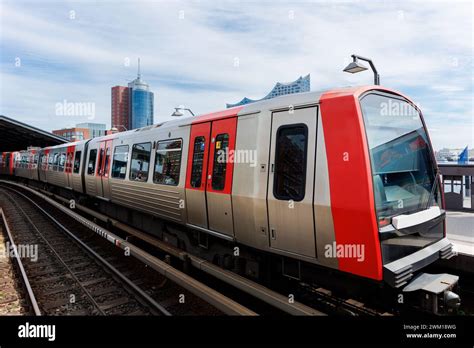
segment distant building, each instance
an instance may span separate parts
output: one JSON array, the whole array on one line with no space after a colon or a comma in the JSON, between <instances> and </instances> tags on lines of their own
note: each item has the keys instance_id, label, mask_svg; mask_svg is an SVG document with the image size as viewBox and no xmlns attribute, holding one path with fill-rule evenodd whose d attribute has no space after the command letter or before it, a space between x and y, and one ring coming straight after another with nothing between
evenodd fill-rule
<instances>
[{"instance_id":1,"label":"distant building","mask_svg":"<svg viewBox=\"0 0 474 348\"><path fill-rule=\"evenodd\" d=\"M128 84L128 87L120 86L112 87L112 119L111 126L119 131L124 131L144 127L148 125L152 125L154 121L154 94L150 90L148 84L141 79L140 68L140 61L138 61L138 71L137 78Z\"/></svg>"},{"instance_id":2,"label":"distant building","mask_svg":"<svg viewBox=\"0 0 474 348\"><path fill-rule=\"evenodd\" d=\"M270 92L266 96L262 98L257 100L253 100L245 97L239 102L234 104L226 104L227 108L243 105L267 99L270 99L282 95L297 93L306 92L310 92L310 73L307 76L301 77L294 81L289 83L282 83L278 82Z\"/></svg>"},{"instance_id":3,"label":"distant building","mask_svg":"<svg viewBox=\"0 0 474 348\"><path fill-rule=\"evenodd\" d=\"M52 133L59 136L63 137L69 140L70 141L78 141L88 139L90 138L89 128L84 128L74 127L72 128L65 128L57 130L53 130Z\"/></svg>"},{"instance_id":4,"label":"distant building","mask_svg":"<svg viewBox=\"0 0 474 348\"><path fill-rule=\"evenodd\" d=\"M97 123L93 123L87 122L89 123L84 123L76 124L76 127L81 128L85 128L89 129L89 133L91 138L93 138L106 135L106 126L105 124Z\"/></svg>"},{"instance_id":5,"label":"distant building","mask_svg":"<svg viewBox=\"0 0 474 348\"><path fill-rule=\"evenodd\" d=\"M71 128L65 128L51 131L53 134L61 136L71 141L75 141L84 140L100 136L106 135L106 125L98 123L81 123Z\"/></svg>"},{"instance_id":6,"label":"distant building","mask_svg":"<svg viewBox=\"0 0 474 348\"><path fill-rule=\"evenodd\" d=\"M112 86L111 112L111 127L116 128L120 131L131 129L130 124L130 115L129 92L129 88L122 86Z\"/></svg>"}]
</instances>

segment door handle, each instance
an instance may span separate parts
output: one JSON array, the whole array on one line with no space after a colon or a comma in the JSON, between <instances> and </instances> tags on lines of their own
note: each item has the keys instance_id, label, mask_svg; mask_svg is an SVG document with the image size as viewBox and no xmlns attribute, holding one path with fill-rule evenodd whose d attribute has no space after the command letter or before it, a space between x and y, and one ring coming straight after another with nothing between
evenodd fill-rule
<instances>
[{"instance_id":1,"label":"door handle","mask_svg":"<svg viewBox=\"0 0 474 348\"><path fill-rule=\"evenodd\" d=\"M273 228L271 228L271 237L274 241L276 238L276 230Z\"/></svg>"}]
</instances>

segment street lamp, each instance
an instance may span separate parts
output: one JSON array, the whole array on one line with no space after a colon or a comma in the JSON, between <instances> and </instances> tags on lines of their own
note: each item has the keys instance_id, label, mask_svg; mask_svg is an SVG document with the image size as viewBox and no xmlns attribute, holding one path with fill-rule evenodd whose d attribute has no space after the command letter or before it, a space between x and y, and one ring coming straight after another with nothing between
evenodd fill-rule
<instances>
[{"instance_id":1,"label":"street lamp","mask_svg":"<svg viewBox=\"0 0 474 348\"><path fill-rule=\"evenodd\" d=\"M368 62L374 74L374 84L376 85L380 85L380 77L371 59L362 57L354 54L351 57L353 58L353 62L349 63L345 69L344 67L344 72L352 73L356 73L367 70L367 67L360 63L359 62L358 60L360 60Z\"/></svg>"},{"instance_id":2,"label":"street lamp","mask_svg":"<svg viewBox=\"0 0 474 348\"><path fill-rule=\"evenodd\" d=\"M129 131L128 130L124 125L114 125L116 126L111 129L113 132L114 128L117 132L118 131L118 127L120 127L124 129L125 131Z\"/></svg>"},{"instance_id":3,"label":"street lamp","mask_svg":"<svg viewBox=\"0 0 474 348\"><path fill-rule=\"evenodd\" d=\"M189 108L177 107L174 112L173 112L171 116L178 117L185 115L179 110L185 110L191 113L192 116L196 116L195 115Z\"/></svg>"}]
</instances>

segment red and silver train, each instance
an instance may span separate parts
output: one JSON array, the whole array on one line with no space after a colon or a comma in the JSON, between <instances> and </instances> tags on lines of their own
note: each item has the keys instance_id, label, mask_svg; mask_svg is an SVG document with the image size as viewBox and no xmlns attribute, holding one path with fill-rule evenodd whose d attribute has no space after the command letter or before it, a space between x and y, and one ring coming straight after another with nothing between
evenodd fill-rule
<instances>
[{"instance_id":1,"label":"red and silver train","mask_svg":"<svg viewBox=\"0 0 474 348\"><path fill-rule=\"evenodd\" d=\"M295 279L322 282L343 279L343 284L375 284L374 288L393 289L408 296L421 293L425 307L436 308L459 305L459 299L453 291L458 281L457 276L447 274L431 275L422 272L432 262L453 256L452 245L446 237L444 205L434 154L421 112L411 100L399 93L379 86L365 86L288 95L209 114L166 122L139 129L92 139L45 148L2 154L2 173L29 179L69 197L79 199L110 216L147 231L173 244L245 275L263 279L276 272ZM354 285L353 290L368 287Z\"/></svg>"}]
</instances>

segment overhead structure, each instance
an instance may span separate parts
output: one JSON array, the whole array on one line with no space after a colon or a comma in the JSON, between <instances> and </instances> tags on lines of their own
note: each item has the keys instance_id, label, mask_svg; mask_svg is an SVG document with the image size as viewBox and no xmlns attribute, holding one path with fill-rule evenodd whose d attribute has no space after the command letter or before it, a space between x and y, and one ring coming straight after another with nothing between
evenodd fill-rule
<instances>
[{"instance_id":1,"label":"overhead structure","mask_svg":"<svg viewBox=\"0 0 474 348\"><path fill-rule=\"evenodd\" d=\"M0 152L21 150L31 146L44 147L66 143L67 139L21 122L2 115L0 115Z\"/></svg>"}]
</instances>

